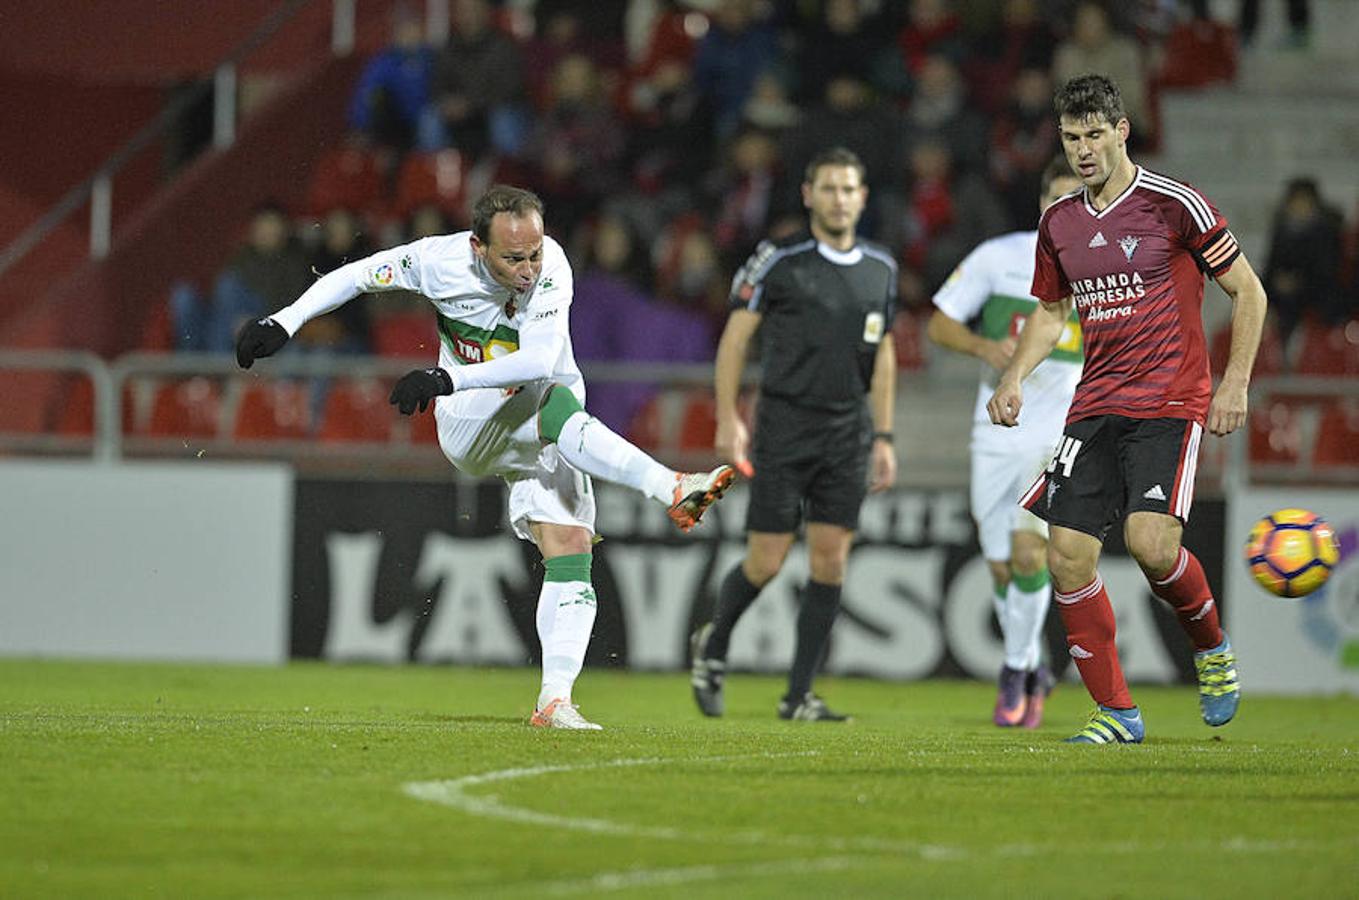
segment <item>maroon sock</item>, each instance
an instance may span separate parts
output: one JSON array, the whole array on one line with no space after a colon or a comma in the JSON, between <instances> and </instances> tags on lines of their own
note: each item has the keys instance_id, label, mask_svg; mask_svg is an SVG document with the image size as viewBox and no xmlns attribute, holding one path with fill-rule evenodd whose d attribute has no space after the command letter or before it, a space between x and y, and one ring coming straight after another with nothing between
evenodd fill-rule
<instances>
[{"instance_id":1,"label":"maroon sock","mask_svg":"<svg viewBox=\"0 0 1359 900\"><path fill-rule=\"evenodd\" d=\"M1158 580L1147 577L1154 594L1172 606L1182 627L1189 636L1197 651L1209 650L1220 645L1224 639L1215 602L1201 565L1197 558L1182 546L1176 563L1164 578Z\"/></svg>"},{"instance_id":2,"label":"maroon sock","mask_svg":"<svg viewBox=\"0 0 1359 900\"><path fill-rule=\"evenodd\" d=\"M1054 590L1053 598L1056 602L1066 631L1069 651L1092 698L1100 705L1120 709L1128 709L1134 706L1119 662L1115 640L1116 630L1115 618L1102 580L1097 574L1093 582L1069 594Z\"/></svg>"}]
</instances>

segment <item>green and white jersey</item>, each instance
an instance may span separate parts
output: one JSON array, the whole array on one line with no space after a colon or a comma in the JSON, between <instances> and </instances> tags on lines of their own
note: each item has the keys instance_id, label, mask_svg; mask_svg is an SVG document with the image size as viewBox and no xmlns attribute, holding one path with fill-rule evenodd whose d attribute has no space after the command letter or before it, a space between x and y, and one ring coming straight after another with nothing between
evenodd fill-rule
<instances>
[{"instance_id":1,"label":"green and white jersey","mask_svg":"<svg viewBox=\"0 0 1359 900\"><path fill-rule=\"evenodd\" d=\"M542 271L530 290L516 293L495 281L471 245L471 231L429 237L383 251L339 268L320 279L293 304L271 317L293 335L307 320L334 309L360 294L402 290L424 295L435 308L440 342L439 366L450 372L456 389L515 387L545 378L567 386L584 402L584 383L574 357L569 334L569 310L573 295L573 273L562 247L552 238L544 235Z\"/></svg>"},{"instance_id":2,"label":"green and white jersey","mask_svg":"<svg viewBox=\"0 0 1359 900\"><path fill-rule=\"evenodd\" d=\"M1009 233L983 242L962 261L933 298L934 305L946 315L962 324L977 319L977 329L983 337L994 340L1017 337L1026 319L1038 302L1030 293L1035 266L1037 231ZM1024 440L1028 432L1041 433L1043 441L1055 429L1059 435L1076 385L1080 378L1083 358L1080 323L1074 310L1051 356L1041 362L1023 383L1023 400L1018 429L1003 429L992 425L985 407L995 388L998 372L981 362L980 384L974 412L974 442Z\"/></svg>"}]
</instances>

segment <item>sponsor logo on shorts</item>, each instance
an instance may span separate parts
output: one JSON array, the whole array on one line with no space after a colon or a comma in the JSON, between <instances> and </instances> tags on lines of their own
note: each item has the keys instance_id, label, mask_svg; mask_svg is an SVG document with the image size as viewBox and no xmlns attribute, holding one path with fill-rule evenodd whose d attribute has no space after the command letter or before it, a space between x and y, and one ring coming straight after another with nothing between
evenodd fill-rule
<instances>
[{"instance_id":1,"label":"sponsor logo on shorts","mask_svg":"<svg viewBox=\"0 0 1359 900\"><path fill-rule=\"evenodd\" d=\"M1163 501L1167 499L1162 486L1158 483L1144 493L1143 498L1152 500Z\"/></svg>"}]
</instances>

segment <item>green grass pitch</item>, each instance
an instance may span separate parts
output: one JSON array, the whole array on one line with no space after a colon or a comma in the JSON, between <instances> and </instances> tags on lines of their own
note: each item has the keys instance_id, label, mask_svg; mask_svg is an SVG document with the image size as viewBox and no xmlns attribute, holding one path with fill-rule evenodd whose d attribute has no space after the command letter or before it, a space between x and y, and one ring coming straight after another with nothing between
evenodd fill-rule
<instances>
[{"instance_id":1,"label":"green grass pitch","mask_svg":"<svg viewBox=\"0 0 1359 900\"><path fill-rule=\"evenodd\" d=\"M737 675L729 685L729 716L706 721L694 710L684 676L587 671L577 688L584 713L606 725L603 733L543 732L524 724L537 684L534 670L292 665L282 668L0 661L0 897L816 897L835 896L1326 897L1359 895L1359 700L1245 697L1237 722L1216 731L1201 725L1192 688L1137 688L1150 739L1141 747L1072 747L1058 742L1081 724L1090 704L1079 685L1065 684L1050 701L1047 726L1036 732L1002 731L989 724L992 687L963 681L901 684L825 679L819 687L835 706L857 714L849 726L775 720L778 679Z\"/></svg>"}]
</instances>

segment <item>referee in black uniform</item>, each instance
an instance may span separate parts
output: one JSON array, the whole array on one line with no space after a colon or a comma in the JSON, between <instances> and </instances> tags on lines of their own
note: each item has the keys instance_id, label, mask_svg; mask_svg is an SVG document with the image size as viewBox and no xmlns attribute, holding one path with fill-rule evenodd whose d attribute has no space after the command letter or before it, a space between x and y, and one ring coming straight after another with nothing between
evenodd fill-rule
<instances>
[{"instance_id":1,"label":"referee in black uniform","mask_svg":"<svg viewBox=\"0 0 1359 900\"><path fill-rule=\"evenodd\" d=\"M892 486L896 473L892 426L896 364L890 330L896 302L897 266L886 250L857 238L855 229L867 199L864 166L852 151L834 147L818 154L806 168L801 197L809 213L809 229L782 241L763 241L734 278L729 319L721 338L716 359L717 450L752 480L745 557L722 581L713 622L701 626L691 638L693 695L705 716L722 716L725 661L733 628L763 588L779 571L804 520L811 568L798 618L796 647L787 693L777 708L783 719L838 721L847 718L830 710L810 689L838 609L850 547L865 494ZM760 325L762 374L753 452L747 456L750 437L736 407L749 341Z\"/></svg>"}]
</instances>

